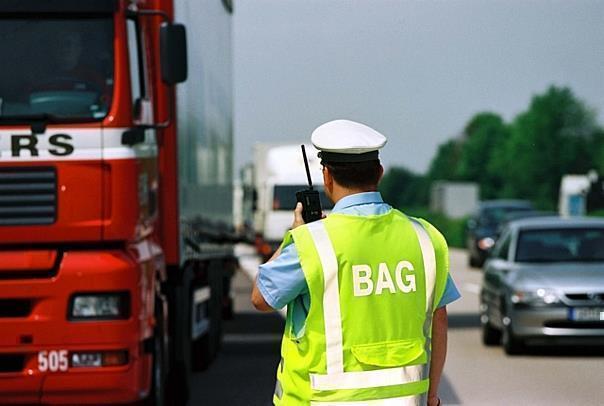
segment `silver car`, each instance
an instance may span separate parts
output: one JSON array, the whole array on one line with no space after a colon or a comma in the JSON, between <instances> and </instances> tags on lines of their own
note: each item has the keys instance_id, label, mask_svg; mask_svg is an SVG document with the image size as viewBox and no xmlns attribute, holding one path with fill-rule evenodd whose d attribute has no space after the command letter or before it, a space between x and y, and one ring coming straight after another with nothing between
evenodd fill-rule
<instances>
[{"instance_id":1,"label":"silver car","mask_svg":"<svg viewBox=\"0 0 604 406\"><path fill-rule=\"evenodd\" d=\"M483 344L488 345L498 345L501 341L507 354L516 354L523 351L525 344L554 343L580 343L604 345L604 219L588 218L563 219L556 217L543 217L512 221L502 232L501 237L491 251L484 268L484 274L480 298L480 306Z\"/></svg>"}]
</instances>

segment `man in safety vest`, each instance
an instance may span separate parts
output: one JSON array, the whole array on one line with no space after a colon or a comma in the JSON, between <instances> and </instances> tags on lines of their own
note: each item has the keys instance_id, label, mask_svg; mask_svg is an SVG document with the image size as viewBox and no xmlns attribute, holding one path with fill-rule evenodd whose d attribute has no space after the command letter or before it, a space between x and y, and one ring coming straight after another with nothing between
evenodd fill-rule
<instances>
[{"instance_id":1,"label":"man in safety vest","mask_svg":"<svg viewBox=\"0 0 604 406\"><path fill-rule=\"evenodd\" d=\"M443 236L426 221L408 217L384 203L376 187L384 171L379 161L378 151L387 141L382 134L362 124L346 120L336 120L321 125L312 134L311 141L320 153L326 195L336 204L331 213L322 220L304 224L301 204L296 207L292 229L286 235L281 247L266 264L261 265L252 294L252 302L257 309L265 311L287 307L287 316L273 401L275 405L347 406L358 405L439 405L437 390L446 357L447 327L446 305L460 297L448 271L448 250Z\"/></svg>"}]
</instances>

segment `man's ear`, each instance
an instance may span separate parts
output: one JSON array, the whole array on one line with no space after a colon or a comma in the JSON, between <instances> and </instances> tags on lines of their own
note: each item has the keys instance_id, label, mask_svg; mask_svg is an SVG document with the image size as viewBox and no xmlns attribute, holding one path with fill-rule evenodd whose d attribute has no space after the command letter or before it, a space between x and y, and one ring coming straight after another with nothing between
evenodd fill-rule
<instances>
[{"instance_id":1,"label":"man's ear","mask_svg":"<svg viewBox=\"0 0 604 406\"><path fill-rule=\"evenodd\" d=\"M381 180L384 174L384 169L382 165L380 163L379 168L379 180Z\"/></svg>"},{"instance_id":2,"label":"man's ear","mask_svg":"<svg viewBox=\"0 0 604 406\"><path fill-rule=\"evenodd\" d=\"M322 172L324 185L326 190L330 192L330 194L333 189L333 177L330 172L328 167L325 166Z\"/></svg>"}]
</instances>

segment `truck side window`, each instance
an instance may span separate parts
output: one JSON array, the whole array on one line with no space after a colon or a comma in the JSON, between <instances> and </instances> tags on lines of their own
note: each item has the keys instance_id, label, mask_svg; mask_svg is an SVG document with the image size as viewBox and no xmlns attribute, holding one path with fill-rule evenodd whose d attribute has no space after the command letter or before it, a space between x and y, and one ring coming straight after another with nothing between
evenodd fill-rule
<instances>
[{"instance_id":1,"label":"truck side window","mask_svg":"<svg viewBox=\"0 0 604 406\"><path fill-rule=\"evenodd\" d=\"M142 99L145 95L144 57L139 28L137 21L129 19L127 20L128 44L131 90L133 106L137 100Z\"/></svg>"}]
</instances>

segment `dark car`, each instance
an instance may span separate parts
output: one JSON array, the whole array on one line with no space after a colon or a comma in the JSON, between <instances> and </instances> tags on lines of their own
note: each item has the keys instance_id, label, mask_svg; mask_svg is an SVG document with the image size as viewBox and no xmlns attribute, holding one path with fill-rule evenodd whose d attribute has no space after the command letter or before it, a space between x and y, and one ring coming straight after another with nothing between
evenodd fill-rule
<instances>
[{"instance_id":1,"label":"dark car","mask_svg":"<svg viewBox=\"0 0 604 406\"><path fill-rule=\"evenodd\" d=\"M513 221L504 229L500 239L490 253L486 263L480 297L480 307L483 344L496 345L501 341L507 354L521 353L526 344L588 344L601 345L604 338L604 219L544 217Z\"/></svg>"},{"instance_id":2,"label":"dark car","mask_svg":"<svg viewBox=\"0 0 604 406\"><path fill-rule=\"evenodd\" d=\"M489 250L494 245L499 232L500 225L509 214L514 213L535 211L530 201L521 200L493 200L480 202L477 213L468 220L467 233L467 246L469 254L469 264L473 267L480 267L483 265Z\"/></svg>"}]
</instances>

